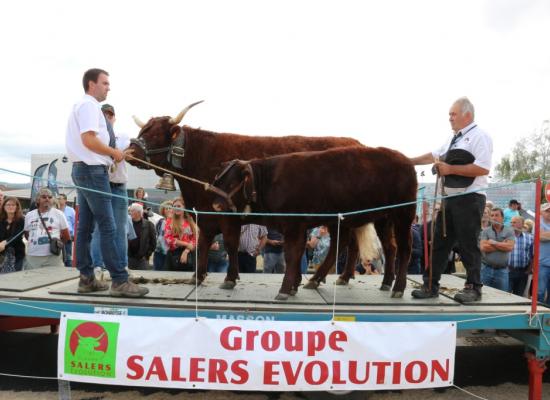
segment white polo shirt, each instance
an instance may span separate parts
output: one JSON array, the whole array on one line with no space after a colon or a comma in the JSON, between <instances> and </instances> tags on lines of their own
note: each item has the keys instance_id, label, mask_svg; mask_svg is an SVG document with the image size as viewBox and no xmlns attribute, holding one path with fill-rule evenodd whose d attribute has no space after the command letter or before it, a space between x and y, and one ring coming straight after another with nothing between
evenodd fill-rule
<instances>
[{"instance_id":1,"label":"white polo shirt","mask_svg":"<svg viewBox=\"0 0 550 400\"><path fill-rule=\"evenodd\" d=\"M463 149L471 153L475 158L474 164L490 171L492 162L493 145L491 137L486 132L479 128L475 121L458 132L463 132L463 136L458 139L450 149ZM484 175L475 177L473 183L464 191L476 191L488 187L488 175ZM432 152L433 157L440 158L449 150L449 146L454 136L454 133L445 143L444 145ZM477 193L485 194L482 191Z\"/></svg>"},{"instance_id":2,"label":"white polo shirt","mask_svg":"<svg viewBox=\"0 0 550 400\"><path fill-rule=\"evenodd\" d=\"M102 143L109 145L109 134L107 128L106 122L99 103L94 97L86 94L81 100L74 105L69 117L66 134L66 146L67 154L71 162L83 162L89 165L109 165L113 162L110 156L98 154L85 147L82 141L82 134L89 131L93 131Z\"/></svg>"}]
</instances>

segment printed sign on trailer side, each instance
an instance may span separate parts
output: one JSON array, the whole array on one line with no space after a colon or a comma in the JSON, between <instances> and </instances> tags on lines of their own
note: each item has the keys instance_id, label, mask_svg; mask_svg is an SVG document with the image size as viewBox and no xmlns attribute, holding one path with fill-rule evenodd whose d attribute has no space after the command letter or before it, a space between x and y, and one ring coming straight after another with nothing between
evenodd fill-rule
<instances>
[{"instance_id":1,"label":"printed sign on trailer side","mask_svg":"<svg viewBox=\"0 0 550 400\"><path fill-rule=\"evenodd\" d=\"M456 324L452 322L379 323L334 321L304 322L144 317L91 314L67 314L62 315L59 338L58 375L64 380L105 384L193 389L246 390L264 391L369 390L441 387L453 385L456 336Z\"/></svg>"}]
</instances>

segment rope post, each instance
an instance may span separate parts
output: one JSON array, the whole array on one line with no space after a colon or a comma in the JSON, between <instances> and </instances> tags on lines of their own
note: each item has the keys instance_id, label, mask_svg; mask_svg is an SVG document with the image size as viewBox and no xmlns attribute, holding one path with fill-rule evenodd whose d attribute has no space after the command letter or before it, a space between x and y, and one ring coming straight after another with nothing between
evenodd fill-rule
<instances>
[{"instance_id":1,"label":"rope post","mask_svg":"<svg viewBox=\"0 0 550 400\"><path fill-rule=\"evenodd\" d=\"M75 211L75 221L73 229L73 243L71 244L72 248L72 268L76 269L78 260L77 259L76 250L77 230L79 222L79 205L75 199L74 205Z\"/></svg>"},{"instance_id":2,"label":"rope post","mask_svg":"<svg viewBox=\"0 0 550 400\"><path fill-rule=\"evenodd\" d=\"M339 253L340 229L340 221L344 219L343 215L342 214L338 214L337 219L337 234L336 247L335 272L336 276L338 274L337 269L338 259ZM335 317L336 292L336 280L337 282L336 278L333 285L333 294L332 321L334 321Z\"/></svg>"},{"instance_id":3,"label":"rope post","mask_svg":"<svg viewBox=\"0 0 550 400\"><path fill-rule=\"evenodd\" d=\"M199 256L198 247L199 240L198 236L199 234L198 229L197 229L197 233L196 244L197 242L195 257L195 318L197 322L199 318L198 313L198 260ZM193 211L195 215L197 228L198 228L199 220L199 215L196 209L193 206Z\"/></svg>"},{"instance_id":4,"label":"rope post","mask_svg":"<svg viewBox=\"0 0 550 400\"><path fill-rule=\"evenodd\" d=\"M535 315L537 311L538 278L539 274L540 234L540 214L541 198L540 196L542 188L542 182L540 177L536 180L535 199L535 222L534 245L533 265L532 288L531 297L532 295L531 304L531 316Z\"/></svg>"},{"instance_id":5,"label":"rope post","mask_svg":"<svg viewBox=\"0 0 550 400\"><path fill-rule=\"evenodd\" d=\"M428 269L430 260L429 256L428 233L427 220L428 208L428 204L425 199L423 194L422 203L422 208L423 234L424 242L423 240L424 254L424 270Z\"/></svg>"}]
</instances>

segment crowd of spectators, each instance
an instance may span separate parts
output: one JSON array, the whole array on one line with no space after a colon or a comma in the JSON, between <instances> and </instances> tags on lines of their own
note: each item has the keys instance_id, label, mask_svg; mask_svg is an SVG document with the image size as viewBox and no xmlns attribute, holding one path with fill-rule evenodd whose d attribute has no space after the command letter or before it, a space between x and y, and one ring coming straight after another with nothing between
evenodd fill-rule
<instances>
[{"instance_id":1,"label":"crowd of spectators","mask_svg":"<svg viewBox=\"0 0 550 400\"><path fill-rule=\"evenodd\" d=\"M66 194L59 194L56 199L48 188L40 188L34 200L37 207L24 215L18 198L3 195L0 210L0 252L5 268L2 273L52 266L71 266L75 218L75 209L68 203ZM126 241L127 249L125 256L128 269L145 270L195 271L195 265L198 228L191 216L184 211L185 203L180 196L173 200L164 202L159 206L160 219L154 224L145 218L147 214L141 202L133 202L127 209ZM485 285L521 296L530 296L529 279L532 273L533 259L533 221L522 217L517 209L522 206L515 200L511 200L507 209L500 209L488 201L485 209L479 241L482 257L481 282ZM262 256L264 273L285 273L284 236L273 229L258 225L249 224L242 227L238 254L241 272L256 273L257 256ZM537 295L540 302L549 302L547 292L550 285L550 202L541 206L541 234L539 287ZM313 271L322 264L330 247L331 236L327 226L319 226L308 232L303 259L302 272ZM413 246L408 274L421 274L425 270L424 229L416 217L411 229ZM218 234L214 239L208 254L208 272L226 273L228 266L228 258L222 234ZM383 272L384 261L382 253L380 259L357 262L356 271L361 274L374 274ZM461 256L455 248L449 255L449 267L444 273L452 273ZM64 245L57 254L52 254L50 242L57 239ZM346 256L344 251L338 263L340 273Z\"/></svg>"}]
</instances>

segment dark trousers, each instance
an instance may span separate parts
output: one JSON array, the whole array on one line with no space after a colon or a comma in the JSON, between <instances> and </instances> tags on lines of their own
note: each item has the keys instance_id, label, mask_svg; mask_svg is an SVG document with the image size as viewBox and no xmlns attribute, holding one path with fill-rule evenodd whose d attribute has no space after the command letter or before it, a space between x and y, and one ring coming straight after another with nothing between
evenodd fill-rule
<instances>
[{"instance_id":1,"label":"dark trousers","mask_svg":"<svg viewBox=\"0 0 550 400\"><path fill-rule=\"evenodd\" d=\"M446 269L450 252L454 244L457 243L461 259L467 272L466 284L472 284L477 290L482 287L480 274L481 268L481 254L479 246L479 236L481 229L481 219L484 209L486 199L484 195L473 193L460 195L444 199L442 205L445 209L446 229L446 237L443 236L442 211L438 214L435 228L432 267L432 288L438 289L442 272ZM423 278L427 286L429 278L429 270L425 270Z\"/></svg>"},{"instance_id":2,"label":"dark trousers","mask_svg":"<svg viewBox=\"0 0 550 400\"><path fill-rule=\"evenodd\" d=\"M251 255L246 252L238 252L239 272L246 273L255 273L256 271L256 257Z\"/></svg>"},{"instance_id":3,"label":"dark trousers","mask_svg":"<svg viewBox=\"0 0 550 400\"><path fill-rule=\"evenodd\" d=\"M526 268L509 268L509 291L514 294L519 296L523 296L527 284L528 276L525 272L526 272Z\"/></svg>"}]
</instances>

